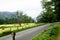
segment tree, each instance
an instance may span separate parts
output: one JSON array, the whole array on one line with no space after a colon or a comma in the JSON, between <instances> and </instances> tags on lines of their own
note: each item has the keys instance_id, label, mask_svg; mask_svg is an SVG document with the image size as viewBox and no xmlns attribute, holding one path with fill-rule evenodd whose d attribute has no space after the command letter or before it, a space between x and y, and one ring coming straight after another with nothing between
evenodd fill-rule
<instances>
[{"instance_id":1,"label":"tree","mask_svg":"<svg viewBox=\"0 0 60 40\"><path fill-rule=\"evenodd\" d=\"M57 14L57 21L60 21L60 0L52 0L52 2L54 5L52 6L55 6L54 11L55 9L55 13Z\"/></svg>"},{"instance_id":2,"label":"tree","mask_svg":"<svg viewBox=\"0 0 60 40\"><path fill-rule=\"evenodd\" d=\"M55 22L56 20L56 15L55 14L43 12L42 14L37 17L37 22Z\"/></svg>"},{"instance_id":3,"label":"tree","mask_svg":"<svg viewBox=\"0 0 60 40\"><path fill-rule=\"evenodd\" d=\"M54 12L54 7L52 3L52 1L44 0L42 2L43 10L42 14L37 17L38 23L39 21L42 22L55 22L56 21L56 17L57 17L55 13Z\"/></svg>"},{"instance_id":4,"label":"tree","mask_svg":"<svg viewBox=\"0 0 60 40\"><path fill-rule=\"evenodd\" d=\"M23 12L18 12L17 10L16 14L18 25L19 23L20 27L23 20L22 17L23 19Z\"/></svg>"},{"instance_id":5,"label":"tree","mask_svg":"<svg viewBox=\"0 0 60 40\"><path fill-rule=\"evenodd\" d=\"M5 23L4 19L0 19L0 24L4 24Z\"/></svg>"},{"instance_id":6,"label":"tree","mask_svg":"<svg viewBox=\"0 0 60 40\"><path fill-rule=\"evenodd\" d=\"M25 14L23 16L23 23L31 23L35 21L30 17Z\"/></svg>"},{"instance_id":7,"label":"tree","mask_svg":"<svg viewBox=\"0 0 60 40\"><path fill-rule=\"evenodd\" d=\"M25 14L24 13L22 20L23 18L23 23L27 23L28 21L28 16Z\"/></svg>"}]
</instances>

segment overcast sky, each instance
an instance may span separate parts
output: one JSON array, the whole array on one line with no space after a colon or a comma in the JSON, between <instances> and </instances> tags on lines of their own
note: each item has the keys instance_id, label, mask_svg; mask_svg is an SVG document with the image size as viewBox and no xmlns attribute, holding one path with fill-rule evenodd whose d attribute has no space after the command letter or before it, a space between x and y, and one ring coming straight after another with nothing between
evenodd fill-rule
<instances>
[{"instance_id":1,"label":"overcast sky","mask_svg":"<svg viewBox=\"0 0 60 40\"><path fill-rule=\"evenodd\" d=\"M40 14L40 13L42 10L41 2L40 1L42 0L0 0L0 11L9 11L13 12L19 10L23 11L25 13L33 18Z\"/></svg>"}]
</instances>

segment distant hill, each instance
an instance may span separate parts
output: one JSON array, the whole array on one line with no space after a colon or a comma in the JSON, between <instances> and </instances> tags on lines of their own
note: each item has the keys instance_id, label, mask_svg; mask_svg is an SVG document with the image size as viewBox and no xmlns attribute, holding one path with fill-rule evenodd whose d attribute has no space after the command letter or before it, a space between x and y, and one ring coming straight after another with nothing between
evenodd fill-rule
<instances>
[{"instance_id":1,"label":"distant hill","mask_svg":"<svg viewBox=\"0 0 60 40\"><path fill-rule=\"evenodd\" d=\"M13 17L12 16L12 15L16 15L16 12L12 12L5 11L1 12L0 13L0 19L9 18ZM36 18L32 18L32 19L36 20Z\"/></svg>"},{"instance_id":2,"label":"distant hill","mask_svg":"<svg viewBox=\"0 0 60 40\"><path fill-rule=\"evenodd\" d=\"M12 15L16 14L16 12L0 12L0 19L3 18L11 18Z\"/></svg>"}]
</instances>

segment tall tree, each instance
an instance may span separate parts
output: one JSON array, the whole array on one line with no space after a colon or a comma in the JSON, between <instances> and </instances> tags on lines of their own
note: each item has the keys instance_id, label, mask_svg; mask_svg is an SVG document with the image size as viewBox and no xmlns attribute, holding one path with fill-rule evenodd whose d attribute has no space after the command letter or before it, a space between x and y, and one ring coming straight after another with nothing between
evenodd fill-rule
<instances>
[{"instance_id":1,"label":"tall tree","mask_svg":"<svg viewBox=\"0 0 60 40\"><path fill-rule=\"evenodd\" d=\"M23 12L19 12L17 11L16 13L17 21L21 27L21 24L23 20L22 21L23 16Z\"/></svg>"},{"instance_id":2,"label":"tall tree","mask_svg":"<svg viewBox=\"0 0 60 40\"><path fill-rule=\"evenodd\" d=\"M55 8L55 12L57 15L57 21L60 21L60 0L52 0L53 5L54 3Z\"/></svg>"},{"instance_id":3,"label":"tall tree","mask_svg":"<svg viewBox=\"0 0 60 40\"><path fill-rule=\"evenodd\" d=\"M44 0L42 2L43 10L42 14L37 17L38 19L38 21L43 22L55 22L56 20L56 14L54 12L54 7L52 3L52 1Z\"/></svg>"}]
</instances>

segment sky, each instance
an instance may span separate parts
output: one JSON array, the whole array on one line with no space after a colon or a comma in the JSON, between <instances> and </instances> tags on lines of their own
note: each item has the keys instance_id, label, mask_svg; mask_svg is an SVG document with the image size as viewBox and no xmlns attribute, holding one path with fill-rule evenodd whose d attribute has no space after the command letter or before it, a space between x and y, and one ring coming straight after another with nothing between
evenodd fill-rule
<instances>
[{"instance_id":1,"label":"sky","mask_svg":"<svg viewBox=\"0 0 60 40\"><path fill-rule=\"evenodd\" d=\"M33 18L37 17L40 13L42 11L41 0L0 0L0 11L8 11L13 12L18 11L16 10L22 11L29 16L31 16Z\"/></svg>"}]
</instances>

